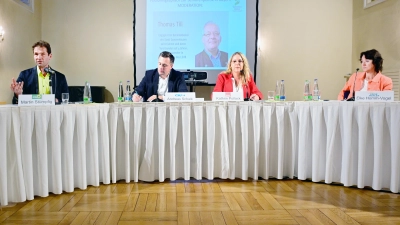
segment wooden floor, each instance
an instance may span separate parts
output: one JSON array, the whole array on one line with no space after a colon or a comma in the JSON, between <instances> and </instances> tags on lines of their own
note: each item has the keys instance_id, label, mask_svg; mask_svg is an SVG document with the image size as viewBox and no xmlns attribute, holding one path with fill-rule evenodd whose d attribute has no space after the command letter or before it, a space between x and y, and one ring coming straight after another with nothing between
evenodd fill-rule
<instances>
[{"instance_id":1,"label":"wooden floor","mask_svg":"<svg viewBox=\"0 0 400 225\"><path fill-rule=\"evenodd\" d=\"M382 192L331 185L293 180L277 180L258 181L226 180L181 181L158 183L129 183L119 182L115 184L90 187L86 190L77 189L72 193L66 193L59 195L51 195L45 198L36 197L33 201L29 201L11 206L3 207L0 212L0 224L153 224L244 224L248 225L257 224L400 224L400 195L387 192Z\"/></svg>"}]
</instances>

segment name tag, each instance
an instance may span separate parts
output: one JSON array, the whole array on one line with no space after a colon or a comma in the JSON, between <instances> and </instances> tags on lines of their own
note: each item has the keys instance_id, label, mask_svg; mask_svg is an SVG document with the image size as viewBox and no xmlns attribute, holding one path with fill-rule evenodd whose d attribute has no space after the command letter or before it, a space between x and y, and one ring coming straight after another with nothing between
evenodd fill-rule
<instances>
[{"instance_id":1,"label":"name tag","mask_svg":"<svg viewBox=\"0 0 400 225\"><path fill-rule=\"evenodd\" d=\"M355 94L355 101L364 102L393 102L394 100L394 92L392 91L356 91Z\"/></svg>"},{"instance_id":2,"label":"name tag","mask_svg":"<svg viewBox=\"0 0 400 225\"><path fill-rule=\"evenodd\" d=\"M212 95L212 101L244 101L243 94L244 93L238 92L213 92Z\"/></svg>"},{"instance_id":3,"label":"name tag","mask_svg":"<svg viewBox=\"0 0 400 225\"><path fill-rule=\"evenodd\" d=\"M55 105L55 95L53 94L39 95L41 94L35 95L29 95L23 94L18 96L18 105L21 106L30 106L49 105Z\"/></svg>"},{"instance_id":4,"label":"name tag","mask_svg":"<svg viewBox=\"0 0 400 225\"><path fill-rule=\"evenodd\" d=\"M193 92L169 92L165 94L164 98L164 102L191 102L195 101L195 93Z\"/></svg>"}]
</instances>

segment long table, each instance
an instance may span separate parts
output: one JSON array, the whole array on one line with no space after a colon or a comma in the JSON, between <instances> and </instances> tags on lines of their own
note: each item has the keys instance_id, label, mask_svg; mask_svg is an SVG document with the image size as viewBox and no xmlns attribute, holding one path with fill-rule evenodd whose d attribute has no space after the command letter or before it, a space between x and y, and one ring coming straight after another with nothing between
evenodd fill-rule
<instances>
[{"instance_id":1,"label":"long table","mask_svg":"<svg viewBox=\"0 0 400 225\"><path fill-rule=\"evenodd\" d=\"M20 202L33 199L35 195L45 197L50 193L74 192L74 188L86 189L88 185L98 186L100 182L107 184L121 180L128 182L185 179L243 179L294 178L329 183L338 182L346 186L371 187L375 190L387 189L395 193L399 193L400 175L400 102L385 103L333 102L260 102L222 102L105 104L38 106L34 107L0 106L0 205L6 205L10 202Z\"/></svg>"}]
</instances>

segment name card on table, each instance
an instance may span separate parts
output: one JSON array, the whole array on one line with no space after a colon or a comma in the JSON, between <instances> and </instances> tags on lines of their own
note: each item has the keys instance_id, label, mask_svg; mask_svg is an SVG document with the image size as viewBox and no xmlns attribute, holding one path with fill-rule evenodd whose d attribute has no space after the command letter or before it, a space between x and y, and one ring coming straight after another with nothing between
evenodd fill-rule
<instances>
[{"instance_id":1,"label":"name card on table","mask_svg":"<svg viewBox=\"0 0 400 225\"><path fill-rule=\"evenodd\" d=\"M364 102L393 102L394 100L394 92L392 91L356 91L355 94L355 101Z\"/></svg>"},{"instance_id":2,"label":"name card on table","mask_svg":"<svg viewBox=\"0 0 400 225\"><path fill-rule=\"evenodd\" d=\"M164 102L191 102L195 101L195 93L193 92L169 92L165 94L164 98Z\"/></svg>"},{"instance_id":3,"label":"name card on table","mask_svg":"<svg viewBox=\"0 0 400 225\"><path fill-rule=\"evenodd\" d=\"M43 95L39 94L29 95L23 94L18 96L18 105L21 106L30 106L49 105L55 105L55 95L53 94L49 94Z\"/></svg>"},{"instance_id":4,"label":"name card on table","mask_svg":"<svg viewBox=\"0 0 400 225\"><path fill-rule=\"evenodd\" d=\"M213 92L212 95L212 101L244 101L243 94L244 93L238 92Z\"/></svg>"}]
</instances>

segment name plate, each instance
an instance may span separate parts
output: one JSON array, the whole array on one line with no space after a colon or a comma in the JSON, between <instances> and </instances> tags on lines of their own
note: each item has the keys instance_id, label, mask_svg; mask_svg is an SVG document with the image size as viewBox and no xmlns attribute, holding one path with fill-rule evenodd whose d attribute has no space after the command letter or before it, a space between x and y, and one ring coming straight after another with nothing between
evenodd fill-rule
<instances>
[{"instance_id":1,"label":"name plate","mask_svg":"<svg viewBox=\"0 0 400 225\"><path fill-rule=\"evenodd\" d=\"M191 102L195 101L195 93L193 92L173 92L169 93L169 92L165 94L164 98L164 102Z\"/></svg>"},{"instance_id":2,"label":"name plate","mask_svg":"<svg viewBox=\"0 0 400 225\"><path fill-rule=\"evenodd\" d=\"M53 94L39 95L41 94L35 95L29 95L23 94L18 96L18 105L21 106L30 106L49 105L55 105L55 95Z\"/></svg>"},{"instance_id":3,"label":"name plate","mask_svg":"<svg viewBox=\"0 0 400 225\"><path fill-rule=\"evenodd\" d=\"M392 91L356 91L355 94L355 101L364 102L393 102L394 100L394 92Z\"/></svg>"},{"instance_id":4,"label":"name plate","mask_svg":"<svg viewBox=\"0 0 400 225\"><path fill-rule=\"evenodd\" d=\"M238 92L213 92L212 95L212 101L244 101L243 94L244 93Z\"/></svg>"}]
</instances>

